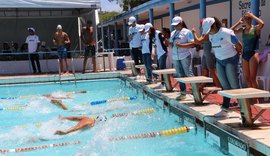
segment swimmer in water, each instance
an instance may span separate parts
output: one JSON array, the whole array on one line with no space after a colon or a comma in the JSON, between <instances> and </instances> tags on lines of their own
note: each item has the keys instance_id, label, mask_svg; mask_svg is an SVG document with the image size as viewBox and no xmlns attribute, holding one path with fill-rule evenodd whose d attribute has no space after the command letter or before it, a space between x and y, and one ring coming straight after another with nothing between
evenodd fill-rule
<instances>
[{"instance_id":1,"label":"swimmer in water","mask_svg":"<svg viewBox=\"0 0 270 156\"><path fill-rule=\"evenodd\" d=\"M76 91L72 92L67 92L65 95L65 97L59 97L55 96L52 94L46 94L42 95L42 96L52 99L70 99L70 96L68 95L74 94L78 94L87 93L87 91Z\"/></svg>"},{"instance_id":2,"label":"swimmer in water","mask_svg":"<svg viewBox=\"0 0 270 156\"><path fill-rule=\"evenodd\" d=\"M51 99L50 103L51 101L51 103L61 107L63 110L67 110L69 108L64 104L63 104L62 100L56 99Z\"/></svg>"},{"instance_id":3,"label":"swimmer in water","mask_svg":"<svg viewBox=\"0 0 270 156\"><path fill-rule=\"evenodd\" d=\"M106 121L107 119L107 117L102 118L102 117L97 116L96 118L84 116L74 116L64 117L60 116L58 117L62 120L64 120L79 121L79 123L73 127L70 128L66 130L58 130L53 134L58 135L64 135L69 133L72 132L85 128L90 128L94 126L96 122L102 121Z\"/></svg>"}]
</instances>

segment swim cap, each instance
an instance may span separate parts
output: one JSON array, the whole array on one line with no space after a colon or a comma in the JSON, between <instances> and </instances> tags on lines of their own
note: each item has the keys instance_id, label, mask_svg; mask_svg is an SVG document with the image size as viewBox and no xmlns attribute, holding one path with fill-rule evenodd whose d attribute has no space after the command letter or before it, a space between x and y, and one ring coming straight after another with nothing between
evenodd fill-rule
<instances>
[{"instance_id":1,"label":"swim cap","mask_svg":"<svg viewBox=\"0 0 270 156\"><path fill-rule=\"evenodd\" d=\"M96 118L96 122L100 122L104 121L104 123L107 119L107 117L105 116L97 116Z\"/></svg>"}]
</instances>

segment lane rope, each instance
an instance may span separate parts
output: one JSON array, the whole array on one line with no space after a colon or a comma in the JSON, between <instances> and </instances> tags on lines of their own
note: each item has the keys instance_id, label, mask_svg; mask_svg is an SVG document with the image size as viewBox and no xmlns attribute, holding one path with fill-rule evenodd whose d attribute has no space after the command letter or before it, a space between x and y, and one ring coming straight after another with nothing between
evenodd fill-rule
<instances>
[{"instance_id":1,"label":"lane rope","mask_svg":"<svg viewBox=\"0 0 270 156\"><path fill-rule=\"evenodd\" d=\"M134 100L138 98L135 96L130 96L132 97L127 97L113 98L105 100L93 101L89 103L92 105L96 105L103 104L109 102L121 101Z\"/></svg>"},{"instance_id":2,"label":"lane rope","mask_svg":"<svg viewBox=\"0 0 270 156\"><path fill-rule=\"evenodd\" d=\"M42 95L36 94L38 95L27 95L23 96L11 97L1 97L0 99L2 99L5 100L3 99L9 100L23 98L29 98L39 96L44 96L47 94L40 94ZM67 95L69 95L83 93L87 93L87 91L83 90L81 91L77 91L67 92L63 92Z\"/></svg>"},{"instance_id":3,"label":"lane rope","mask_svg":"<svg viewBox=\"0 0 270 156\"><path fill-rule=\"evenodd\" d=\"M186 126L182 127L176 128L165 130L164 130L157 132L153 132L138 134L134 135L124 136L113 137L108 140L112 141L129 140L133 139L150 138L156 137L158 136L162 137L165 136L169 136L185 133L189 132L192 127L189 127Z\"/></svg>"},{"instance_id":4,"label":"lane rope","mask_svg":"<svg viewBox=\"0 0 270 156\"><path fill-rule=\"evenodd\" d=\"M24 109L28 106L22 106L18 107L5 107L7 108L3 107L0 107L0 111L6 110L15 111Z\"/></svg>"},{"instance_id":5,"label":"lane rope","mask_svg":"<svg viewBox=\"0 0 270 156\"><path fill-rule=\"evenodd\" d=\"M154 108L148 108L150 109L145 109L132 112L126 113L121 113L113 114L112 117L121 117L131 115L140 115L144 114L153 113L155 111Z\"/></svg>"},{"instance_id":6,"label":"lane rope","mask_svg":"<svg viewBox=\"0 0 270 156\"><path fill-rule=\"evenodd\" d=\"M73 141L71 142L66 142L60 143L50 144L37 146L27 147L20 148L8 149L0 149L0 153L4 154L9 153L27 152L30 151L43 149L55 147L67 146L72 145L80 144L82 142L78 141Z\"/></svg>"}]
</instances>

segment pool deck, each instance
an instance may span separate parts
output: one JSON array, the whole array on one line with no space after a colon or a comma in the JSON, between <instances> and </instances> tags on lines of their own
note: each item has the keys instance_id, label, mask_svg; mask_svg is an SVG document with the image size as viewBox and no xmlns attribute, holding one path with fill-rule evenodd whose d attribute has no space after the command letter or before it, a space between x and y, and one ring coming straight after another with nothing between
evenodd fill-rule
<instances>
[{"instance_id":1,"label":"pool deck","mask_svg":"<svg viewBox=\"0 0 270 156\"><path fill-rule=\"evenodd\" d=\"M269 138L270 130L270 111L268 110L255 123L255 125L251 128L243 127L241 124L241 117L239 111L231 111L229 114L229 118L220 118L210 117L212 116L220 111L220 105L222 101L222 97L217 94L212 94L207 97L205 105L197 106L193 104L193 97L191 94L191 87L188 87L188 91L187 98L183 101L178 101L174 100L179 93L179 89L178 85L172 92L166 92L166 88L154 89L161 83L156 83L145 85L145 86L158 92L171 99L176 103L176 107L183 108L190 111L188 112L193 115L198 119L202 121L206 120L231 133L238 137L247 142L250 147L262 153L255 154L257 155L270 155L270 136ZM41 74L39 75L30 75L8 76L0 76L0 84L4 84L8 82L16 83L15 79L23 79L27 80L29 77L41 80L46 78L51 77L58 81L60 75L56 74ZM79 73L75 76L81 78L89 76L93 76L93 78L105 78L116 77L121 74L127 75L131 75L131 70L124 70L126 71L107 72L91 73L83 74ZM134 81L145 83L145 79L141 76L137 76L137 80ZM256 114L259 111L252 107L252 113ZM172 83L175 84L176 82L172 77ZM136 77L131 77L129 78L136 79Z\"/></svg>"}]
</instances>

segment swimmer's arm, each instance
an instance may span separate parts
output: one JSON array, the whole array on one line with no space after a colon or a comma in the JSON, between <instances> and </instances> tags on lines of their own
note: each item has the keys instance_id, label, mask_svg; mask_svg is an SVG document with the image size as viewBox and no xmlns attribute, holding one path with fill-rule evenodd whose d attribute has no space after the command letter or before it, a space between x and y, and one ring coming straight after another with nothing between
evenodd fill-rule
<instances>
[{"instance_id":1,"label":"swimmer's arm","mask_svg":"<svg viewBox=\"0 0 270 156\"><path fill-rule=\"evenodd\" d=\"M81 116L69 116L67 117L62 117L62 119L66 119L68 120L75 121L81 120L85 117Z\"/></svg>"},{"instance_id":2,"label":"swimmer's arm","mask_svg":"<svg viewBox=\"0 0 270 156\"><path fill-rule=\"evenodd\" d=\"M62 100L59 100L51 99L51 103L59 106L63 109L66 110L68 109L67 106L62 103Z\"/></svg>"},{"instance_id":3,"label":"swimmer's arm","mask_svg":"<svg viewBox=\"0 0 270 156\"><path fill-rule=\"evenodd\" d=\"M70 129L63 131L60 130L55 132L55 134L62 135L70 133L81 129L89 125L90 124L79 124L75 126L70 128Z\"/></svg>"},{"instance_id":4,"label":"swimmer's arm","mask_svg":"<svg viewBox=\"0 0 270 156\"><path fill-rule=\"evenodd\" d=\"M70 42L70 40L68 34L65 33L64 37L65 39L65 44L69 44Z\"/></svg>"}]
</instances>

